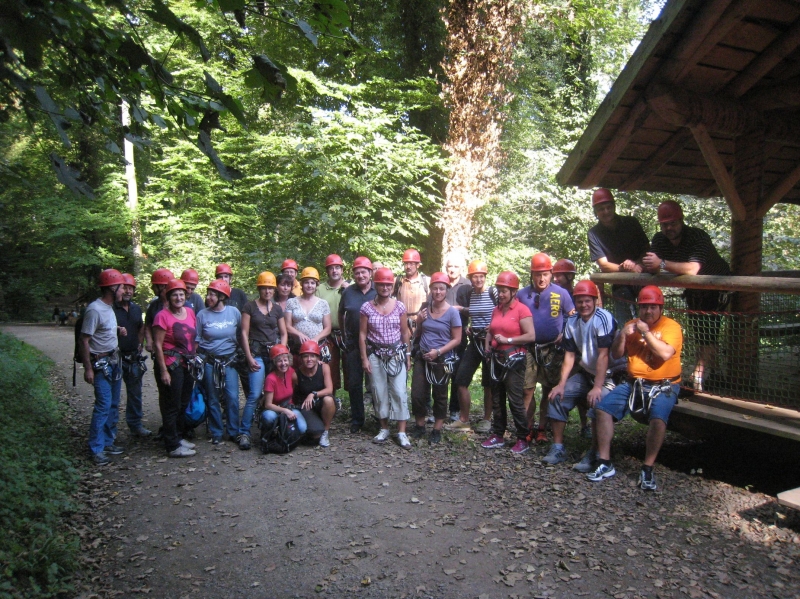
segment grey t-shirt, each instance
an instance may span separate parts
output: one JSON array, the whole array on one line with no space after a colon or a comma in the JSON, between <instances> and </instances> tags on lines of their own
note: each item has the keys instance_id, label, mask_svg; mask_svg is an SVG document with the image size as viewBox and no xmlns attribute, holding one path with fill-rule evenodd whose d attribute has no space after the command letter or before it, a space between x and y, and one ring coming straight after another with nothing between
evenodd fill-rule
<instances>
[{"instance_id":1,"label":"grey t-shirt","mask_svg":"<svg viewBox=\"0 0 800 599\"><path fill-rule=\"evenodd\" d=\"M118 347L117 328L117 320L113 307L98 298L88 306L86 310L81 330L82 334L90 335L89 344L90 353L99 354L113 351Z\"/></svg>"},{"instance_id":2,"label":"grey t-shirt","mask_svg":"<svg viewBox=\"0 0 800 599\"><path fill-rule=\"evenodd\" d=\"M226 306L222 311L216 312L206 309L199 311L196 320L197 342L203 353L219 356L230 355L236 351L238 344L238 331L241 321L241 314L239 310L231 306Z\"/></svg>"}]
</instances>

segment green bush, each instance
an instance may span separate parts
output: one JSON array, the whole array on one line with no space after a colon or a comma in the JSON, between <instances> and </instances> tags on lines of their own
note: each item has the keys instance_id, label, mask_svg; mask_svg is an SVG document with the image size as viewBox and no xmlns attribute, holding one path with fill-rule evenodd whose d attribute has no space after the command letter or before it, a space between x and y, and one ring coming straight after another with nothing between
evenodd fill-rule
<instances>
[{"instance_id":1,"label":"green bush","mask_svg":"<svg viewBox=\"0 0 800 599\"><path fill-rule=\"evenodd\" d=\"M78 476L67 440L69 436L45 377L52 364L39 352L8 335L0 333L0 470L0 598L56 597L73 595L70 576L75 568L79 539L65 530L63 519L76 508L71 498L76 490Z\"/></svg>"}]
</instances>

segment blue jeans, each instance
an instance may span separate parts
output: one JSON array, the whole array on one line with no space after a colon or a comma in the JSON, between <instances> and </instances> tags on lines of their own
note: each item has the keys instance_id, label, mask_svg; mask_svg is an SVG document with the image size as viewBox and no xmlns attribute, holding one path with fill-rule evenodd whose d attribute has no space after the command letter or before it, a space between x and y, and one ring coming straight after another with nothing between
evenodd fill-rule
<instances>
[{"instance_id":1,"label":"blue jeans","mask_svg":"<svg viewBox=\"0 0 800 599\"><path fill-rule=\"evenodd\" d=\"M565 385L563 396L550 401L548 408L548 418L556 421L567 422L569 417L569 413L576 405L581 404L586 405L586 397L593 387L594 383L594 375L582 370L570 376ZM612 385L607 378L606 382L601 391L601 399L610 393L610 388ZM594 408L590 408L587 414L589 418L594 419Z\"/></svg>"},{"instance_id":2,"label":"blue jeans","mask_svg":"<svg viewBox=\"0 0 800 599\"><path fill-rule=\"evenodd\" d=\"M257 401L263 392L265 379L267 375L267 371L271 364L270 358L254 357L254 359L261 367L259 371L255 372L250 371L248 376L249 382L249 391L239 427L239 434L245 434L250 435L250 431Z\"/></svg>"},{"instance_id":3,"label":"blue jeans","mask_svg":"<svg viewBox=\"0 0 800 599\"><path fill-rule=\"evenodd\" d=\"M132 362L123 362L122 373L123 380L126 388L126 422L130 430L135 431L142 427L143 410L142 405L142 386L143 372L139 362L136 360Z\"/></svg>"},{"instance_id":4,"label":"blue jeans","mask_svg":"<svg viewBox=\"0 0 800 599\"><path fill-rule=\"evenodd\" d=\"M611 415L615 422L621 420L629 413L628 399L631 392L631 383L625 382L619 385L610 393L602 398L596 409L603 411ZM666 393L660 393L653 398L647 420L659 419L666 423L673 408L677 401L680 385L676 383L670 385L670 391ZM646 382L644 388L644 393L649 393L652 385Z\"/></svg>"},{"instance_id":5,"label":"blue jeans","mask_svg":"<svg viewBox=\"0 0 800 599\"><path fill-rule=\"evenodd\" d=\"M237 370L232 366L227 366L225 370L225 383L222 392L225 398L227 422L227 432L230 439L238 435L239 427L239 403L238 392L239 378ZM213 381L213 361L209 360L205 365L204 382L209 411L208 426L212 438L221 439L224 433L221 409L218 392Z\"/></svg>"},{"instance_id":6,"label":"blue jeans","mask_svg":"<svg viewBox=\"0 0 800 599\"><path fill-rule=\"evenodd\" d=\"M298 429L301 434L305 434L307 430L307 424L305 419L300 410L292 408L292 412L295 414ZM271 423L277 420L278 412L269 409L263 411L261 418L263 424Z\"/></svg>"},{"instance_id":7,"label":"blue jeans","mask_svg":"<svg viewBox=\"0 0 800 599\"><path fill-rule=\"evenodd\" d=\"M105 447L113 445L116 437L116 427L119 415L119 406L122 380L119 376L121 367L118 361L116 364L110 364L110 378L101 370L94 370L94 389L95 399L90 426L88 444L90 451L95 454L103 452Z\"/></svg>"}]
</instances>

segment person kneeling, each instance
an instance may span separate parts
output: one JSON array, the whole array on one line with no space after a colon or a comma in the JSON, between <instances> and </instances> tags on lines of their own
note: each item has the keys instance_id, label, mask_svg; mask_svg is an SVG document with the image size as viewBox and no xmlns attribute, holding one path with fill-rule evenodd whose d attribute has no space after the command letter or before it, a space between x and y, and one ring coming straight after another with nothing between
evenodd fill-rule
<instances>
[{"instance_id":1,"label":"person kneeling","mask_svg":"<svg viewBox=\"0 0 800 599\"><path fill-rule=\"evenodd\" d=\"M610 448L615 423L631 412L636 419L644 418L648 423L645 457L638 483L643 490L657 490L657 483L652 469L664 439L669 415L677 400L681 371L680 357L683 339L680 324L663 315L664 297L658 287L650 285L643 288L638 295L638 318L627 322L612 346L611 355L617 359L628 355L628 381L619 385L601 400L595 411L596 432L598 451L598 464L595 470L587 475L588 479L595 482L614 476L616 472L610 460Z\"/></svg>"},{"instance_id":2,"label":"person kneeling","mask_svg":"<svg viewBox=\"0 0 800 599\"><path fill-rule=\"evenodd\" d=\"M307 434L310 439L317 441L322 448L330 446L329 435L329 428L337 409L337 404L333 395L333 386L329 365L320 361L321 351L317 342L309 339L300 346L300 366L292 376L294 406L300 406L300 411L307 425Z\"/></svg>"},{"instance_id":3,"label":"person kneeling","mask_svg":"<svg viewBox=\"0 0 800 599\"><path fill-rule=\"evenodd\" d=\"M307 430L307 423L301 411L292 404L293 392L293 379L297 380L295 371L291 366L292 357L288 347L282 344L276 344L270 350L270 359L274 367L273 371L267 375L264 385L264 394L265 408L261 416L262 426L262 432L275 424L281 413L285 414L287 419L295 422L298 432L303 436Z\"/></svg>"}]
</instances>

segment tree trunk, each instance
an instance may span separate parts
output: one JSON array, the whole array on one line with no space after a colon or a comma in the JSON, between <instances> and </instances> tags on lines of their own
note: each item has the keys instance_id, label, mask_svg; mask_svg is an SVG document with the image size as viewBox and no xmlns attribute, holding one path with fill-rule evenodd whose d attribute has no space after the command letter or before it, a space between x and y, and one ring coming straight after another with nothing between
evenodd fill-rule
<instances>
[{"instance_id":1,"label":"tree trunk","mask_svg":"<svg viewBox=\"0 0 800 599\"><path fill-rule=\"evenodd\" d=\"M126 139L123 139L124 149L124 155L126 162L125 170L128 189L128 200L127 204L131 217L131 242L133 261L133 276L138 278L141 268L142 256L141 233L138 214L138 191L134 159L134 151L133 144ZM131 124L129 106L127 102L123 100L121 107L121 119L123 127L129 128Z\"/></svg>"}]
</instances>

